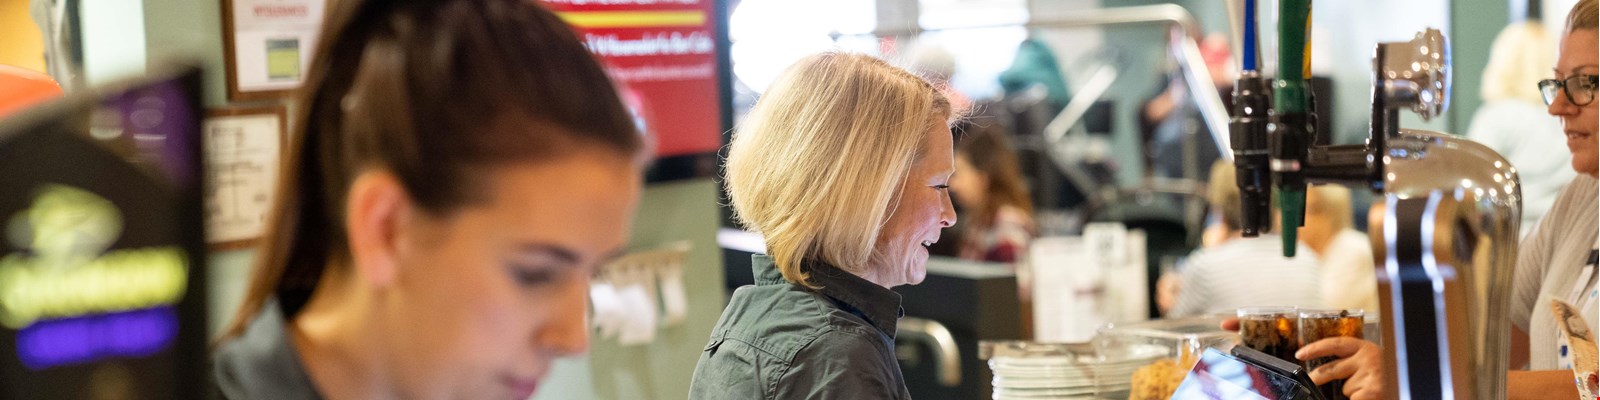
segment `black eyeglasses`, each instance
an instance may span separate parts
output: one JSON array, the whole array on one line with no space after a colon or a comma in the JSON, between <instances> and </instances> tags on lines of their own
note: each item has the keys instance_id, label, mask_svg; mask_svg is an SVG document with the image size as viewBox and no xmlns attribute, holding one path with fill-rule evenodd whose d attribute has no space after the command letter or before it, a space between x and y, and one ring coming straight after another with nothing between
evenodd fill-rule
<instances>
[{"instance_id":1,"label":"black eyeglasses","mask_svg":"<svg viewBox=\"0 0 1600 400\"><path fill-rule=\"evenodd\" d=\"M1563 80L1547 79L1537 82L1544 101L1547 106L1554 103L1558 91L1564 92L1568 101L1577 106L1585 106L1594 101L1596 89L1600 84L1600 76L1594 75L1576 75Z\"/></svg>"}]
</instances>

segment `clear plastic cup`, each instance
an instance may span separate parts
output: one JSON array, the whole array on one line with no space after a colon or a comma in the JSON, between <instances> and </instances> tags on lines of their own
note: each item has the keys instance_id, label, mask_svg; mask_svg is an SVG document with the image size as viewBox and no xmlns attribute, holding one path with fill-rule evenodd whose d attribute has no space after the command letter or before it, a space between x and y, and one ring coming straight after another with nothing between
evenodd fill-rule
<instances>
[{"instance_id":1,"label":"clear plastic cup","mask_svg":"<svg viewBox=\"0 0 1600 400\"><path fill-rule=\"evenodd\" d=\"M1237 315L1239 319L1241 344L1252 349L1280 358L1289 362L1298 363L1293 354L1299 349L1298 322L1298 315L1296 307L1244 307L1237 310Z\"/></svg>"},{"instance_id":2,"label":"clear plastic cup","mask_svg":"<svg viewBox=\"0 0 1600 400\"><path fill-rule=\"evenodd\" d=\"M1298 311L1299 323L1299 339L1302 346L1308 345L1324 339L1338 337L1351 337L1363 340L1364 322L1364 311L1357 309L1350 310L1328 309L1303 309ZM1343 393L1344 380L1336 380L1318 386L1317 390L1328 400L1343 400L1348 399ZM1338 359L1334 357L1323 357L1306 361L1302 364L1310 371Z\"/></svg>"}]
</instances>

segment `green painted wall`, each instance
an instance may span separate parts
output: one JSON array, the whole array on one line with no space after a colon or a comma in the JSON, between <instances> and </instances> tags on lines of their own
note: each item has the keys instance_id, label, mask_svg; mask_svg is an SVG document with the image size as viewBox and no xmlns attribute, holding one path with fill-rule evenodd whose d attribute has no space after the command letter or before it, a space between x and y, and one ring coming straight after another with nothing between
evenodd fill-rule
<instances>
[{"instance_id":1,"label":"green painted wall","mask_svg":"<svg viewBox=\"0 0 1600 400\"><path fill-rule=\"evenodd\" d=\"M1448 120L1449 132L1464 136L1476 110L1482 102L1479 93L1482 74L1488 62L1490 47L1495 37L1509 22L1509 2L1505 0L1451 0L1449 9L1452 25L1457 28L1450 33L1453 62L1453 89Z\"/></svg>"},{"instance_id":2,"label":"green painted wall","mask_svg":"<svg viewBox=\"0 0 1600 400\"><path fill-rule=\"evenodd\" d=\"M174 60L186 60L199 63L204 70L203 104L207 107L218 107L226 105L226 94L221 17L221 1L167 0L144 0L144 19L147 59L151 65Z\"/></svg>"},{"instance_id":3,"label":"green painted wall","mask_svg":"<svg viewBox=\"0 0 1600 400\"><path fill-rule=\"evenodd\" d=\"M227 107L226 95L220 1L164 0L144 0L145 54L150 65L178 61L196 63L203 68L202 102L206 108ZM208 316L213 335L218 334L231 319L244 290L254 255L250 249L211 253L208 274L208 299L212 310Z\"/></svg>"}]
</instances>

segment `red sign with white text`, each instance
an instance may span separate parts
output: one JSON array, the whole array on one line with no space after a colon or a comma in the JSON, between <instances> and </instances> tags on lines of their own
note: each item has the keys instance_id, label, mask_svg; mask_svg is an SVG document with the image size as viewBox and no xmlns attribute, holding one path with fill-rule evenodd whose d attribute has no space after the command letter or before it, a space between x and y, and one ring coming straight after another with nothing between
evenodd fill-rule
<instances>
[{"instance_id":1,"label":"red sign with white text","mask_svg":"<svg viewBox=\"0 0 1600 400\"><path fill-rule=\"evenodd\" d=\"M721 115L718 98L715 21L712 0L544 0L545 4L571 24L588 47L601 61L614 81L618 83L623 100L635 114L635 119L654 144L657 158L715 152L720 145Z\"/></svg>"}]
</instances>

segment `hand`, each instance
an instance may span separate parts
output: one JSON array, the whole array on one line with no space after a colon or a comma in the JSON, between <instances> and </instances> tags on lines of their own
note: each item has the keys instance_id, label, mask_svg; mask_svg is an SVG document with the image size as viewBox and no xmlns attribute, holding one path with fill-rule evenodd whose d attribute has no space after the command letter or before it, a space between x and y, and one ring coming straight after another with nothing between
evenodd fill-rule
<instances>
[{"instance_id":1,"label":"hand","mask_svg":"<svg viewBox=\"0 0 1600 400\"><path fill-rule=\"evenodd\" d=\"M1181 289L1181 278L1175 273L1165 273L1158 279L1156 287L1156 302L1159 311L1164 314L1170 311L1177 303L1178 296Z\"/></svg>"},{"instance_id":2,"label":"hand","mask_svg":"<svg viewBox=\"0 0 1600 400\"><path fill-rule=\"evenodd\" d=\"M1237 317L1227 317L1221 321L1220 325L1220 329L1232 332L1238 332L1240 328L1239 321Z\"/></svg>"},{"instance_id":3,"label":"hand","mask_svg":"<svg viewBox=\"0 0 1600 400\"><path fill-rule=\"evenodd\" d=\"M1308 374L1315 384L1320 385L1334 380L1347 379L1344 385L1344 394L1352 400L1379 400L1385 391L1385 381L1381 355L1382 349L1374 343L1356 338L1344 337L1336 337L1321 340L1302 347L1295 355L1299 360L1308 360L1325 357L1338 357L1339 359L1319 367Z\"/></svg>"}]
</instances>

